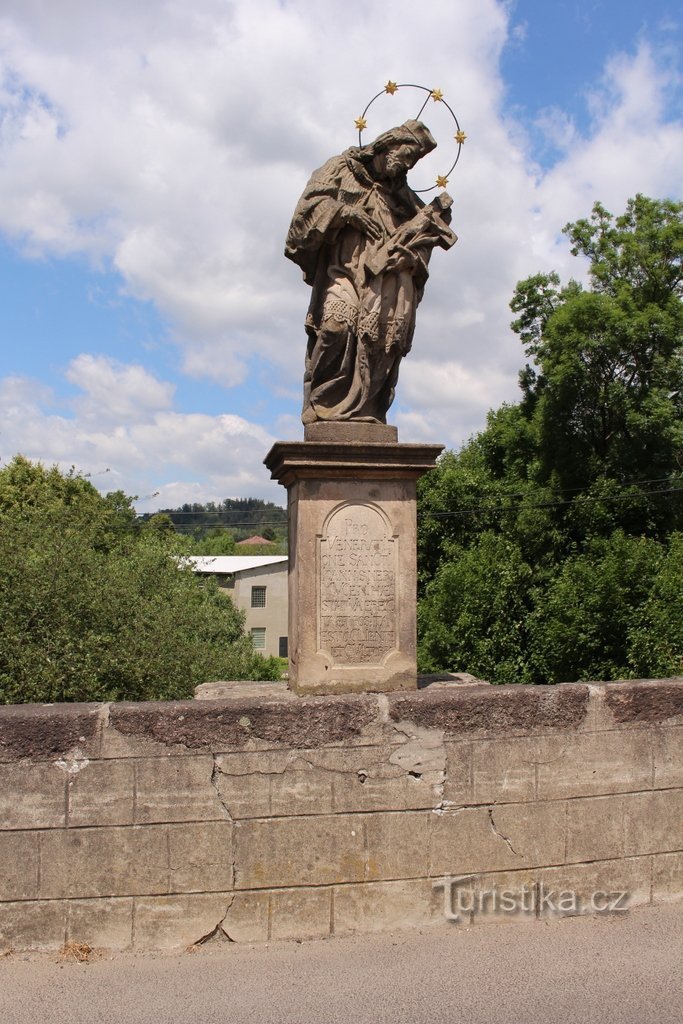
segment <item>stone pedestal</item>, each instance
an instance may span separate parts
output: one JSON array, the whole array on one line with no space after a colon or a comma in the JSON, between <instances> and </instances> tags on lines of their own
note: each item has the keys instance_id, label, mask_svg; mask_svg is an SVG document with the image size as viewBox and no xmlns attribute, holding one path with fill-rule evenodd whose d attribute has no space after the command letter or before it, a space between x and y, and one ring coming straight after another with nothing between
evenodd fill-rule
<instances>
[{"instance_id":1,"label":"stone pedestal","mask_svg":"<svg viewBox=\"0 0 683 1024\"><path fill-rule=\"evenodd\" d=\"M289 632L290 686L299 694L415 689L417 685L416 658L416 479L432 467L443 445L398 444L395 427L353 423L316 423L307 427L304 442L277 442L264 460L273 477L287 488L289 523Z\"/></svg>"}]
</instances>

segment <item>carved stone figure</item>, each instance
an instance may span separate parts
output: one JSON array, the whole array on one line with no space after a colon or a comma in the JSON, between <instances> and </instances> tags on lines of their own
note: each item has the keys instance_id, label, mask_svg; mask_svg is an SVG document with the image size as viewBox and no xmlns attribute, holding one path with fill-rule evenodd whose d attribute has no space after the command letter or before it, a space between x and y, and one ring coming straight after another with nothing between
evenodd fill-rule
<instances>
[{"instance_id":1,"label":"carved stone figure","mask_svg":"<svg viewBox=\"0 0 683 1024\"><path fill-rule=\"evenodd\" d=\"M433 247L449 248L457 239L449 227L451 198L444 192L428 206L407 186L406 173L437 144L426 126L414 119L386 132L369 145L347 149L314 172L296 208L287 238L285 255L299 265L313 291L306 322L307 339L302 420L306 424L321 420L350 420L385 423L387 411L393 401L401 358L411 349L417 307L423 294Z\"/></svg>"}]
</instances>

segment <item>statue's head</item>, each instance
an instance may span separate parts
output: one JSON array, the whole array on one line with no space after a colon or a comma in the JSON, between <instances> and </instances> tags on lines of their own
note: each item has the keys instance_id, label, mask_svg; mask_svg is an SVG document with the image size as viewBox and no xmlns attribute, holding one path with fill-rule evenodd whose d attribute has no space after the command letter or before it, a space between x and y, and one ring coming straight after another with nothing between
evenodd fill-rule
<instances>
[{"instance_id":1,"label":"statue's head","mask_svg":"<svg viewBox=\"0 0 683 1024\"><path fill-rule=\"evenodd\" d=\"M394 178L404 175L424 156L436 148L437 143L428 129L421 121L409 120L402 125L388 130L359 152L359 156L364 163L371 163L378 174L383 177Z\"/></svg>"}]
</instances>

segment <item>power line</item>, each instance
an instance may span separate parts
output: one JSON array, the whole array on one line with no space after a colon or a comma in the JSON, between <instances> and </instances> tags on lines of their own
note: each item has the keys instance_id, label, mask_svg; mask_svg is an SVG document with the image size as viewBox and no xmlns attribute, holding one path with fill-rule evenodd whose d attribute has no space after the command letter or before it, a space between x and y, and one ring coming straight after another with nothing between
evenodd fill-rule
<instances>
[{"instance_id":1,"label":"power line","mask_svg":"<svg viewBox=\"0 0 683 1024\"><path fill-rule=\"evenodd\" d=\"M444 518L469 514L477 512L502 513L513 511L519 508L531 509L536 508L551 508L569 505L598 503L608 501L628 501L634 497L634 492L629 494L619 495L607 495L594 497L578 498L552 502L528 503L519 502L514 504L510 504L497 508L491 505L482 505L469 508L439 512L420 512L417 518ZM678 493L683 492L683 487L637 492L644 497Z\"/></svg>"},{"instance_id":2,"label":"power line","mask_svg":"<svg viewBox=\"0 0 683 1024\"><path fill-rule=\"evenodd\" d=\"M287 519L276 521L264 521L256 523L228 523L211 525L210 528L215 529L222 526L227 529L238 528L249 528L273 526L287 526ZM199 521L194 523L183 523L173 524L176 529L190 529L206 527L209 524Z\"/></svg>"}]
</instances>

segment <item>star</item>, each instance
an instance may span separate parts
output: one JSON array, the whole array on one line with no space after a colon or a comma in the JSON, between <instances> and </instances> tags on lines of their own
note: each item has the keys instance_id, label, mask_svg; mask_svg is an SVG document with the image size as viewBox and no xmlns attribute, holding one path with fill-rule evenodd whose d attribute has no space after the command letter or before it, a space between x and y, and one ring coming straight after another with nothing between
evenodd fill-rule
<instances>
[{"instance_id":1,"label":"star","mask_svg":"<svg viewBox=\"0 0 683 1024\"><path fill-rule=\"evenodd\" d=\"M443 98L443 92L438 88L431 91L431 96L435 102L441 101Z\"/></svg>"},{"instance_id":2,"label":"star","mask_svg":"<svg viewBox=\"0 0 683 1024\"><path fill-rule=\"evenodd\" d=\"M437 187L441 188L445 188L448 184L448 180L446 176L438 175L436 181Z\"/></svg>"},{"instance_id":3,"label":"star","mask_svg":"<svg viewBox=\"0 0 683 1024\"><path fill-rule=\"evenodd\" d=\"M393 81L389 80L385 86L384 91L392 96L398 89L398 85Z\"/></svg>"},{"instance_id":4,"label":"star","mask_svg":"<svg viewBox=\"0 0 683 1024\"><path fill-rule=\"evenodd\" d=\"M461 145L466 141L467 135L461 130L459 130L454 137L457 143Z\"/></svg>"},{"instance_id":5,"label":"star","mask_svg":"<svg viewBox=\"0 0 683 1024\"><path fill-rule=\"evenodd\" d=\"M360 132L367 127L367 122L365 118L361 116L355 120L355 126Z\"/></svg>"}]
</instances>

